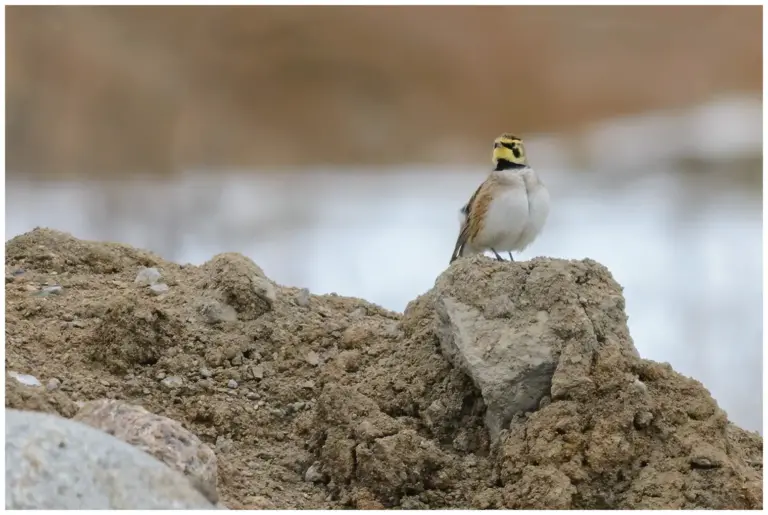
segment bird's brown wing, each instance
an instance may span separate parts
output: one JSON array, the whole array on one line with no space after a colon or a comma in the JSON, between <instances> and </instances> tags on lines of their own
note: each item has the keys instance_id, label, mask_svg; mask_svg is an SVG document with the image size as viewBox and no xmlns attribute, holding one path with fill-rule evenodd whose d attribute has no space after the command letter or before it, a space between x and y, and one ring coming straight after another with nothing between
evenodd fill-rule
<instances>
[{"instance_id":1,"label":"bird's brown wing","mask_svg":"<svg viewBox=\"0 0 768 515\"><path fill-rule=\"evenodd\" d=\"M486 180L478 187L469 200L460 210L464 215L464 221L461 227L452 256L451 257L449 264L455 260L461 255L463 248L470 236L476 234L479 228L478 219L476 215L484 216L488 202L481 200L488 195L484 195L480 192L488 189L490 184L490 180ZM482 209L483 213L477 213Z\"/></svg>"}]
</instances>

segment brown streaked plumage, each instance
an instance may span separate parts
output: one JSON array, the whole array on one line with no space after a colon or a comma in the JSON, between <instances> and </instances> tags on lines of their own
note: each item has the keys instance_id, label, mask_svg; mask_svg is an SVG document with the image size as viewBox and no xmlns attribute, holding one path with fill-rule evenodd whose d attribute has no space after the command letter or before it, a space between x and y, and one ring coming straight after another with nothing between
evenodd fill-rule
<instances>
[{"instance_id":1,"label":"brown streaked plumage","mask_svg":"<svg viewBox=\"0 0 768 515\"><path fill-rule=\"evenodd\" d=\"M467 242L475 238L482 229L487 212L493 198L493 192L497 185L498 180L495 175L490 175L476 190L462 209L465 219L461 229L450 261L451 263L458 258Z\"/></svg>"}]
</instances>

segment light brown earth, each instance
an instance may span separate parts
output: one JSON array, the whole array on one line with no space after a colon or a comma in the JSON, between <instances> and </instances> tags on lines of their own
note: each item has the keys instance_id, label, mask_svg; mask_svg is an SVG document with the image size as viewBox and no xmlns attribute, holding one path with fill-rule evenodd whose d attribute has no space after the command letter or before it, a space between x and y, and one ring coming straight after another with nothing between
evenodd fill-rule
<instances>
[{"instance_id":1,"label":"light brown earth","mask_svg":"<svg viewBox=\"0 0 768 515\"><path fill-rule=\"evenodd\" d=\"M201 266L179 265L125 245L84 241L53 230L37 229L6 242L6 370L37 376L43 386L28 387L7 376L5 406L75 416L79 402L104 398L121 399L176 420L210 446L217 454L219 499L230 508L671 508L762 509L762 437L734 426L699 382L676 373L670 366L638 358L628 332L621 289L604 267L591 260L571 262L541 258L519 263L498 263L482 256L457 262L438 278L435 288L411 302L403 315L359 299L314 294L272 283L257 265L239 254L220 254ZM442 355L447 339L444 306L464 306L452 337L468 338L482 327L521 328L546 315L542 331L557 346L551 392L527 413L516 413L493 445L485 426L486 400L468 376ZM134 280L142 267L157 267L169 289L159 295ZM44 287L62 285L62 291L45 294Z\"/></svg>"}]
</instances>

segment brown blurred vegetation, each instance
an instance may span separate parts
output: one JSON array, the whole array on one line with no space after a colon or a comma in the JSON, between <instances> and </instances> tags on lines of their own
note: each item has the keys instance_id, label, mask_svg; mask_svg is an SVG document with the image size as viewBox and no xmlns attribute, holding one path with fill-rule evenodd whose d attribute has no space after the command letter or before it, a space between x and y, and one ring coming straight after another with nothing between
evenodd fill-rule
<instances>
[{"instance_id":1,"label":"brown blurred vegetation","mask_svg":"<svg viewBox=\"0 0 768 515\"><path fill-rule=\"evenodd\" d=\"M123 173L134 170L167 173L190 167L457 161L487 159L488 142L502 130L522 133L567 131L601 118L659 108L692 105L726 91L759 91L762 87L762 7L701 6L669 7L274 7L64 7L6 7L6 144L8 173Z\"/></svg>"}]
</instances>

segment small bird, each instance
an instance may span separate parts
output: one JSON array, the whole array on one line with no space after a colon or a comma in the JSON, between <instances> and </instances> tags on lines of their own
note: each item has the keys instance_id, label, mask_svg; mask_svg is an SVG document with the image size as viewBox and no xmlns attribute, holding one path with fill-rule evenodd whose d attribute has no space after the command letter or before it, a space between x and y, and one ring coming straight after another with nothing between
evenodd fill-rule
<instances>
[{"instance_id":1,"label":"small bird","mask_svg":"<svg viewBox=\"0 0 768 515\"><path fill-rule=\"evenodd\" d=\"M536 172L529 165L522 139L509 133L504 133L495 139L492 157L495 168L460 210L460 230L450 263L461 257L480 254L490 249L499 261L504 261L497 251L507 252L513 262L512 251L522 251L533 242L543 229L549 214L550 198L548 191Z\"/></svg>"}]
</instances>

